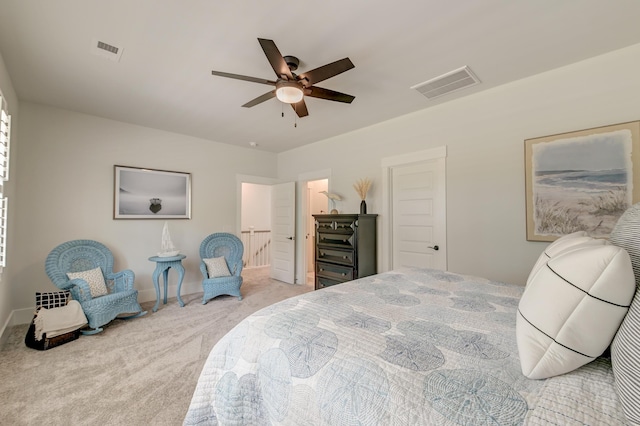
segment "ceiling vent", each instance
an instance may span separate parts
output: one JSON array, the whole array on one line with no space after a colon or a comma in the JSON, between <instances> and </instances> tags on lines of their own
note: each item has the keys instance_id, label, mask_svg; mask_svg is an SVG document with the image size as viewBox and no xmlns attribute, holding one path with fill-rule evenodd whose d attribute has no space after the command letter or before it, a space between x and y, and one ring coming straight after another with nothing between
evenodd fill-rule
<instances>
[{"instance_id":1,"label":"ceiling vent","mask_svg":"<svg viewBox=\"0 0 640 426\"><path fill-rule=\"evenodd\" d=\"M121 48L94 38L92 41L92 45L91 52L99 56L105 57L115 62L119 62L122 54L123 49Z\"/></svg>"},{"instance_id":2,"label":"ceiling vent","mask_svg":"<svg viewBox=\"0 0 640 426\"><path fill-rule=\"evenodd\" d=\"M465 66L464 67L457 69L437 77L411 87L411 89L415 89L429 99L433 99L458 90L478 84L480 81L473 73L469 67Z\"/></svg>"}]
</instances>

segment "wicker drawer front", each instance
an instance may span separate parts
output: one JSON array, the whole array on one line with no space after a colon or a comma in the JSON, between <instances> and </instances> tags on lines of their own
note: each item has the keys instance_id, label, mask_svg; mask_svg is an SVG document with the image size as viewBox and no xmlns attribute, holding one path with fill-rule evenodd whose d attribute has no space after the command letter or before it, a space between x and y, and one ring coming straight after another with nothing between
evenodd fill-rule
<instances>
[{"instance_id":1,"label":"wicker drawer front","mask_svg":"<svg viewBox=\"0 0 640 426\"><path fill-rule=\"evenodd\" d=\"M315 288L316 290L332 286L337 284L341 284L341 282L318 276L317 278L316 276L316 284Z\"/></svg>"},{"instance_id":2,"label":"wicker drawer front","mask_svg":"<svg viewBox=\"0 0 640 426\"><path fill-rule=\"evenodd\" d=\"M321 262L316 262L316 274L321 277L327 278L341 282L354 280L354 273L353 268L348 267L339 265Z\"/></svg>"},{"instance_id":3,"label":"wicker drawer front","mask_svg":"<svg viewBox=\"0 0 640 426\"><path fill-rule=\"evenodd\" d=\"M354 246L354 233L339 233L323 232L319 231L317 235L317 245L322 246L339 247L352 249Z\"/></svg>"},{"instance_id":4,"label":"wicker drawer front","mask_svg":"<svg viewBox=\"0 0 640 426\"><path fill-rule=\"evenodd\" d=\"M354 250L343 250L335 249L319 246L317 249L317 257L316 257L318 261L325 261L350 266L354 266Z\"/></svg>"}]
</instances>

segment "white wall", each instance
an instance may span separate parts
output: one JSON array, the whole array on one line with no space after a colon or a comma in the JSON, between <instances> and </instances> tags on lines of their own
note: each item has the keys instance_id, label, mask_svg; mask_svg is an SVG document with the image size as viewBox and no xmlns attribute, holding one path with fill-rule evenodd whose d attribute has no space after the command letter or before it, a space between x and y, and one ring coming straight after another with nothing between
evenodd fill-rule
<instances>
[{"instance_id":1,"label":"white wall","mask_svg":"<svg viewBox=\"0 0 640 426\"><path fill-rule=\"evenodd\" d=\"M265 185L257 184L242 182L242 189L241 231L249 231L250 227L254 227L254 230L271 230L271 185Z\"/></svg>"},{"instance_id":2,"label":"white wall","mask_svg":"<svg viewBox=\"0 0 640 426\"><path fill-rule=\"evenodd\" d=\"M307 184L308 190L309 212L311 214L328 214L330 209L328 199L325 195L320 193L322 191L328 191L328 179L320 179L322 180L310 181ZM315 229L313 226L311 230L312 235Z\"/></svg>"},{"instance_id":3,"label":"white wall","mask_svg":"<svg viewBox=\"0 0 640 426\"><path fill-rule=\"evenodd\" d=\"M379 213L379 230L388 224L388 215L382 211L382 158L447 145L447 202L448 264L451 271L483 276L502 281L524 284L531 267L546 243L526 242L524 164L524 139L640 119L640 44L579 63L519 81L314 144L283 153L278 156L278 176L283 179L294 179L299 173L331 168L331 190L345 197L340 212L359 212L359 200L352 185L359 178L369 176L375 181L367 199L368 213ZM388 255L387 242L379 240L379 259ZM296 253L301 257L302 250L299 246ZM357 101L351 106L357 108Z\"/></svg>"},{"instance_id":4,"label":"white wall","mask_svg":"<svg viewBox=\"0 0 640 426\"><path fill-rule=\"evenodd\" d=\"M19 219L12 231L17 238L10 252L11 272L7 278L13 290L13 309L30 308L34 305L34 291L55 289L44 272L45 258L53 247L65 241L81 238L93 239L104 242L115 254L115 270L130 268L136 273L136 288L140 290L140 301L156 300L151 278L155 266L148 258L159 251L164 220L113 220L114 165L122 165L192 173L192 219L169 220L172 241L187 257L183 262L186 274L182 289L183 295L202 291L198 251L201 240L210 233L223 231L235 233L237 228L237 194L236 177L237 173L274 178L276 170L276 155L258 150L238 147L100 118L36 104L23 102L19 129L21 136L21 152L16 169L20 183ZM169 296L174 298L177 274L169 272ZM198 300L182 297L189 303L202 303Z\"/></svg>"},{"instance_id":5,"label":"white wall","mask_svg":"<svg viewBox=\"0 0 640 426\"><path fill-rule=\"evenodd\" d=\"M3 194L9 197L8 229L13 229L16 222L17 211L16 207L17 197L16 187L18 179L16 175L16 165L18 157L19 147L18 125L19 121L19 103L10 77L6 69L2 56L0 54L0 89L7 102L12 119L10 170L9 181L4 183L2 190ZM0 334L8 326L13 308L12 295L13 282L7 278L13 269L14 254L8 249L7 265L0 277ZM8 230L7 237L9 248L17 240L14 232Z\"/></svg>"}]
</instances>

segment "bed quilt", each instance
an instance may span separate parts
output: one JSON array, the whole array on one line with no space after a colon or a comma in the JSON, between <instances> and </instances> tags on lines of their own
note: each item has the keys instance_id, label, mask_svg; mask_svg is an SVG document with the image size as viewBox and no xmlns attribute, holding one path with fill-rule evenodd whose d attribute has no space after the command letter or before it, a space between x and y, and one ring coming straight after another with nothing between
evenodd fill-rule
<instances>
[{"instance_id":1,"label":"bed quilt","mask_svg":"<svg viewBox=\"0 0 640 426\"><path fill-rule=\"evenodd\" d=\"M626 424L613 387L610 360L601 358L571 373L545 380L529 380L521 374L515 332L516 309L524 288L481 278L429 269L405 269L371 276L286 300L261 310L242 321L214 346L203 369L184 422L188 425L496 425L544 424L619 425Z\"/></svg>"}]
</instances>

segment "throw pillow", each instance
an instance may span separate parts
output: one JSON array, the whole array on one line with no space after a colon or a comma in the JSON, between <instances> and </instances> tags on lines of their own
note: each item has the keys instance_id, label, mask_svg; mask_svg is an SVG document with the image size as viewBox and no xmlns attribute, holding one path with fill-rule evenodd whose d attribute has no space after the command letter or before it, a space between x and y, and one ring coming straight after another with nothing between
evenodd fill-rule
<instances>
[{"instance_id":1,"label":"throw pillow","mask_svg":"<svg viewBox=\"0 0 640 426\"><path fill-rule=\"evenodd\" d=\"M567 373L591 361L602 354L611 342L628 309L636 288L630 258L625 250L612 245L586 245L568 249L549 260L534 276L524 292L519 304L516 325L517 342L523 374L528 378L541 379Z\"/></svg>"},{"instance_id":2,"label":"throw pillow","mask_svg":"<svg viewBox=\"0 0 640 426\"><path fill-rule=\"evenodd\" d=\"M36 292L35 295L36 303L36 307L42 307L46 309L58 308L59 307L66 306L69 300L70 296L70 291L59 291L57 292Z\"/></svg>"},{"instance_id":3,"label":"throw pillow","mask_svg":"<svg viewBox=\"0 0 640 426\"><path fill-rule=\"evenodd\" d=\"M207 268L207 271L209 278L231 276L225 257L216 257L212 258L203 259Z\"/></svg>"},{"instance_id":4,"label":"throw pillow","mask_svg":"<svg viewBox=\"0 0 640 426\"><path fill-rule=\"evenodd\" d=\"M573 247L584 244L601 245L607 244L605 239L598 239L588 236L586 232L582 231L578 231L573 233L565 235L557 239L553 242L549 244L541 254L530 273L527 282L527 286L533 277L547 261L562 252Z\"/></svg>"},{"instance_id":5,"label":"throw pillow","mask_svg":"<svg viewBox=\"0 0 640 426\"><path fill-rule=\"evenodd\" d=\"M632 302L628 313L615 336L611 346L611 358L615 388L625 414L630 422L634 424L640 424L640 404L639 400L640 390L640 342L638 338L640 334L640 292L637 292ZM640 202L630 207L620 218L616 224L610 236L610 243L623 248L629 253L635 275L636 285L640 287L640 232Z\"/></svg>"},{"instance_id":6,"label":"throw pillow","mask_svg":"<svg viewBox=\"0 0 640 426\"><path fill-rule=\"evenodd\" d=\"M86 281L89 286L92 297L97 297L102 296L108 294L107 288L101 268L98 267L91 270L72 273L67 273L69 280L78 278Z\"/></svg>"}]
</instances>

